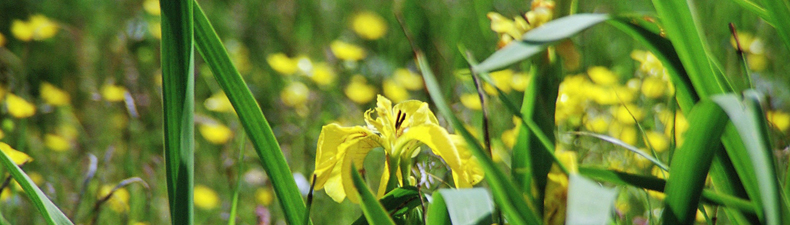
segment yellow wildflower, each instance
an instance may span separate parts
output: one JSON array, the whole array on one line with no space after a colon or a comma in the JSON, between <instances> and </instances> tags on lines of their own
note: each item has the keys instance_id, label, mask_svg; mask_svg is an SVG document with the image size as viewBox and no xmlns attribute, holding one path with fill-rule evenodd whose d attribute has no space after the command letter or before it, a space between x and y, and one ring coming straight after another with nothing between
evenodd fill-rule
<instances>
[{"instance_id":1,"label":"yellow wildflower","mask_svg":"<svg viewBox=\"0 0 790 225\"><path fill-rule=\"evenodd\" d=\"M366 57L366 53L364 49L358 46L352 44L337 40L335 40L330 44L330 48L333 53L338 59L350 61L357 61L362 59Z\"/></svg>"},{"instance_id":2,"label":"yellow wildflower","mask_svg":"<svg viewBox=\"0 0 790 225\"><path fill-rule=\"evenodd\" d=\"M8 111L13 117L20 118L25 118L30 117L34 115L36 111L35 105L16 95L12 94L8 94L6 98L6 104Z\"/></svg>"},{"instance_id":3,"label":"yellow wildflower","mask_svg":"<svg viewBox=\"0 0 790 225\"><path fill-rule=\"evenodd\" d=\"M307 102L310 92L307 86L300 82L293 82L283 89L280 94L281 99L285 105L292 107L303 105Z\"/></svg>"},{"instance_id":4,"label":"yellow wildflower","mask_svg":"<svg viewBox=\"0 0 790 225\"><path fill-rule=\"evenodd\" d=\"M228 142L233 136L233 132L228 127L218 123L204 123L199 126L199 131L202 136L211 143L216 144L224 144Z\"/></svg>"},{"instance_id":5,"label":"yellow wildflower","mask_svg":"<svg viewBox=\"0 0 790 225\"><path fill-rule=\"evenodd\" d=\"M631 54L631 58L640 62L640 70L652 76L657 76L661 75L665 73L665 69L659 59L654 56L651 52L646 51L634 50Z\"/></svg>"},{"instance_id":6,"label":"yellow wildflower","mask_svg":"<svg viewBox=\"0 0 790 225\"><path fill-rule=\"evenodd\" d=\"M378 15L374 13L369 11L365 11L357 14L352 21L352 27L355 33L364 39L371 40L376 40L382 37L386 34L387 30L387 25L383 18Z\"/></svg>"},{"instance_id":7,"label":"yellow wildflower","mask_svg":"<svg viewBox=\"0 0 790 225\"><path fill-rule=\"evenodd\" d=\"M492 81L494 86L495 86L505 93L509 93L511 90L511 86L510 86L514 72L510 69L502 70L490 73L490 77ZM488 94L493 96L498 95L497 90L486 82L483 86L484 91Z\"/></svg>"},{"instance_id":8,"label":"yellow wildflower","mask_svg":"<svg viewBox=\"0 0 790 225\"><path fill-rule=\"evenodd\" d=\"M12 23L11 31L14 36L19 40L27 42L34 40L39 41L47 39L52 37L57 34L58 30L58 26L56 23L45 16L40 14L36 14L29 17L28 21L14 20Z\"/></svg>"},{"instance_id":9,"label":"yellow wildflower","mask_svg":"<svg viewBox=\"0 0 790 225\"><path fill-rule=\"evenodd\" d=\"M258 188L255 193L255 200L256 198L258 204L260 204L264 206L269 206L273 201L273 195L271 191L269 189L265 188Z\"/></svg>"},{"instance_id":10,"label":"yellow wildflower","mask_svg":"<svg viewBox=\"0 0 790 225\"><path fill-rule=\"evenodd\" d=\"M52 150L56 152L63 152L68 150L72 147L70 141L63 137L57 135L51 134L46 134L44 138L44 142L47 147Z\"/></svg>"},{"instance_id":11,"label":"yellow wildflower","mask_svg":"<svg viewBox=\"0 0 790 225\"><path fill-rule=\"evenodd\" d=\"M235 111L231 103L228 98L225 94L224 92L218 92L216 93L215 93L204 101L204 106L207 109L211 111L218 112L235 112Z\"/></svg>"},{"instance_id":12,"label":"yellow wildflower","mask_svg":"<svg viewBox=\"0 0 790 225\"><path fill-rule=\"evenodd\" d=\"M617 107L611 110L612 115L621 123L626 124L634 124L644 119L645 115L642 109L632 104L625 104Z\"/></svg>"},{"instance_id":13,"label":"yellow wildflower","mask_svg":"<svg viewBox=\"0 0 790 225\"><path fill-rule=\"evenodd\" d=\"M479 97L478 94L474 93L468 93L460 96L460 100L462 104L463 105L467 108L473 110L481 110L482 108L481 102Z\"/></svg>"},{"instance_id":14,"label":"yellow wildflower","mask_svg":"<svg viewBox=\"0 0 790 225\"><path fill-rule=\"evenodd\" d=\"M144 11L145 11L149 14L157 16L161 13L159 0L145 0L143 4Z\"/></svg>"},{"instance_id":15,"label":"yellow wildflower","mask_svg":"<svg viewBox=\"0 0 790 225\"><path fill-rule=\"evenodd\" d=\"M390 79L385 79L382 84L383 88L383 92L386 97L390 98L394 102L398 103L406 100L410 98L408 91L402 86L400 85L395 81Z\"/></svg>"},{"instance_id":16,"label":"yellow wildflower","mask_svg":"<svg viewBox=\"0 0 790 225\"><path fill-rule=\"evenodd\" d=\"M11 147L7 144L3 142L0 142L0 151L10 158L16 165L22 165L28 162L33 161L33 158L22 152L16 150Z\"/></svg>"},{"instance_id":17,"label":"yellow wildflower","mask_svg":"<svg viewBox=\"0 0 790 225\"><path fill-rule=\"evenodd\" d=\"M68 93L60 89L49 83L43 82L40 87L40 93L43 100L48 104L56 106L61 106L70 104L70 97Z\"/></svg>"},{"instance_id":18,"label":"yellow wildflower","mask_svg":"<svg viewBox=\"0 0 790 225\"><path fill-rule=\"evenodd\" d=\"M336 76L335 72L331 66L326 63L316 63L313 67L312 73L309 74L310 77L316 84L324 86L328 86L334 83Z\"/></svg>"},{"instance_id":19,"label":"yellow wildflower","mask_svg":"<svg viewBox=\"0 0 790 225\"><path fill-rule=\"evenodd\" d=\"M423 144L428 146L437 155L443 158L445 162L451 169L455 184L457 188L470 187L482 180L484 174L463 144L454 141L446 130L438 125L438 121L426 103L414 100L405 101L397 104L393 107L391 101L385 97L379 95L376 109L367 110L363 116L368 126L342 127L336 124L330 124L323 127L319 136L316 153L315 172L315 189L320 190L325 188L328 195L338 202L342 202L347 196L351 202L358 202L358 195L350 177L352 165L361 170L362 164L368 152L377 147L382 147L389 160L381 177L381 184L378 193L379 197L384 194L390 176L388 167L394 167L395 171L400 171L398 162L401 158L406 159L416 156L416 151ZM396 177L401 178L409 175L402 175L398 172ZM374 112L378 115L375 119L371 116ZM389 165L393 160L395 165ZM404 181L399 182L402 186Z\"/></svg>"},{"instance_id":20,"label":"yellow wildflower","mask_svg":"<svg viewBox=\"0 0 790 225\"><path fill-rule=\"evenodd\" d=\"M632 125L625 125L618 122L612 122L610 126L609 132L610 136L614 137L629 145L634 146L637 144L637 140L638 136L637 129Z\"/></svg>"},{"instance_id":21,"label":"yellow wildflower","mask_svg":"<svg viewBox=\"0 0 790 225\"><path fill-rule=\"evenodd\" d=\"M596 66L588 69L587 73L592 81L597 84L601 85L606 86L614 85L619 83L619 78L611 71L608 68L600 66Z\"/></svg>"},{"instance_id":22,"label":"yellow wildflower","mask_svg":"<svg viewBox=\"0 0 790 225\"><path fill-rule=\"evenodd\" d=\"M740 41L741 49L745 52L750 52L752 43L756 40L758 40L758 38L754 37L751 33L745 32L738 32L737 35L739 43ZM737 44L735 39L736 38L731 36L730 38L730 42L733 47L733 48L737 49Z\"/></svg>"},{"instance_id":23,"label":"yellow wildflower","mask_svg":"<svg viewBox=\"0 0 790 225\"><path fill-rule=\"evenodd\" d=\"M593 86L588 86L588 92L593 101L601 105L610 105L628 103L634 101L636 97L634 92L630 90L626 87L620 86L609 87Z\"/></svg>"},{"instance_id":24,"label":"yellow wildflower","mask_svg":"<svg viewBox=\"0 0 790 225\"><path fill-rule=\"evenodd\" d=\"M544 224L559 225L564 224L565 220L569 179L567 175L562 172L556 164L554 164L548 176L548 182L546 186L544 202ZM576 158L575 153L567 151L562 151L557 153L557 158L564 164L571 174L577 173Z\"/></svg>"},{"instance_id":25,"label":"yellow wildflower","mask_svg":"<svg viewBox=\"0 0 790 225\"><path fill-rule=\"evenodd\" d=\"M647 131L645 134L646 138L646 142L645 145L647 146L648 142L656 152L661 153L667 150L669 146L669 143L666 137L662 133L654 131Z\"/></svg>"},{"instance_id":26,"label":"yellow wildflower","mask_svg":"<svg viewBox=\"0 0 790 225\"><path fill-rule=\"evenodd\" d=\"M746 55L747 59L747 62L749 66L750 69L757 72L760 72L766 69L769 61L768 61L767 57L763 54L758 54L750 53Z\"/></svg>"},{"instance_id":27,"label":"yellow wildflower","mask_svg":"<svg viewBox=\"0 0 790 225\"><path fill-rule=\"evenodd\" d=\"M366 80L363 76L359 75L355 75L351 80L351 81L345 89L344 91L347 97L356 103L360 104L364 104L372 101L376 94L376 90L374 86L368 85Z\"/></svg>"},{"instance_id":28,"label":"yellow wildflower","mask_svg":"<svg viewBox=\"0 0 790 225\"><path fill-rule=\"evenodd\" d=\"M161 39L162 35L161 28L161 23L159 22L148 22L148 30L151 35L155 38L157 39Z\"/></svg>"},{"instance_id":29,"label":"yellow wildflower","mask_svg":"<svg viewBox=\"0 0 790 225\"><path fill-rule=\"evenodd\" d=\"M114 211L118 213L123 213L129 210L129 206L130 194L125 188L119 188L113 192L111 197L104 204L108 204L109 208ZM102 199L109 195L114 187L109 185L103 185L99 190L98 199Z\"/></svg>"},{"instance_id":30,"label":"yellow wildflower","mask_svg":"<svg viewBox=\"0 0 790 225\"><path fill-rule=\"evenodd\" d=\"M421 90L424 86L422 77L419 75L414 73L407 69L400 68L395 70L393 74L393 79L400 85L409 90Z\"/></svg>"},{"instance_id":31,"label":"yellow wildflower","mask_svg":"<svg viewBox=\"0 0 790 225\"><path fill-rule=\"evenodd\" d=\"M0 193L0 202L4 202L5 201L9 198L11 197L11 192L9 188L4 188Z\"/></svg>"},{"instance_id":32,"label":"yellow wildflower","mask_svg":"<svg viewBox=\"0 0 790 225\"><path fill-rule=\"evenodd\" d=\"M600 116L588 121L585 125L586 129L590 131L597 133L603 133L607 131L608 130L609 122L603 117Z\"/></svg>"},{"instance_id":33,"label":"yellow wildflower","mask_svg":"<svg viewBox=\"0 0 790 225\"><path fill-rule=\"evenodd\" d=\"M220 200L218 195L215 191L208 187L203 185L194 185L194 204L199 208L206 210L210 210L215 208L219 206Z\"/></svg>"},{"instance_id":34,"label":"yellow wildflower","mask_svg":"<svg viewBox=\"0 0 790 225\"><path fill-rule=\"evenodd\" d=\"M790 114L787 113L782 111L774 110L772 110L767 112L767 116L766 117L767 119L770 123L772 125L782 132L786 132L790 126Z\"/></svg>"},{"instance_id":35,"label":"yellow wildflower","mask_svg":"<svg viewBox=\"0 0 790 225\"><path fill-rule=\"evenodd\" d=\"M510 83L510 85L514 91L524 92L529 85L531 81L531 77L523 73L517 73L512 76Z\"/></svg>"},{"instance_id":36,"label":"yellow wildflower","mask_svg":"<svg viewBox=\"0 0 790 225\"><path fill-rule=\"evenodd\" d=\"M650 76L645 78L642 82L641 89L642 92L646 97L655 99L663 96L667 89L667 85L665 81L659 78Z\"/></svg>"},{"instance_id":37,"label":"yellow wildflower","mask_svg":"<svg viewBox=\"0 0 790 225\"><path fill-rule=\"evenodd\" d=\"M105 84L101 89L101 94L104 99L109 102L117 102L124 101L127 92L126 88L122 86L118 86L110 84Z\"/></svg>"},{"instance_id":38,"label":"yellow wildflower","mask_svg":"<svg viewBox=\"0 0 790 225\"><path fill-rule=\"evenodd\" d=\"M298 71L298 61L290 58L283 53L274 53L276 54L271 54L267 56L266 60L273 70L283 75L290 75Z\"/></svg>"}]
</instances>

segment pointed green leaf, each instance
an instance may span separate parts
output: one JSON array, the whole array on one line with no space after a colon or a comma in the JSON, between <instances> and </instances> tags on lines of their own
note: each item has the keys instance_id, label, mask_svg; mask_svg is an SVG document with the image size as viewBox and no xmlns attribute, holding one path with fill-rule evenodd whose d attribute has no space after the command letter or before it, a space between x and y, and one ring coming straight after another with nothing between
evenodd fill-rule
<instances>
[{"instance_id":1,"label":"pointed green leaf","mask_svg":"<svg viewBox=\"0 0 790 225\"><path fill-rule=\"evenodd\" d=\"M365 182L359 174L356 169L352 164L352 174L354 186L356 187L357 191L360 196L360 206L369 224L374 225L394 225L395 223L384 208L375 197L365 183Z\"/></svg>"}]
</instances>

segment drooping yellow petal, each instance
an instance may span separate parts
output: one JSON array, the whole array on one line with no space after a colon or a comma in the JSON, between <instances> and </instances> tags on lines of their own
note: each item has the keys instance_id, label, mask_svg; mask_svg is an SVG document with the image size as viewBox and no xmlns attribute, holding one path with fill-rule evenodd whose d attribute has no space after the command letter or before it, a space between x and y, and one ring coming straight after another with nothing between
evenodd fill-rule
<instances>
[{"instance_id":1,"label":"drooping yellow petal","mask_svg":"<svg viewBox=\"0 0 790 225\"><path fill-rule=\"evenodd\" d=\"M2 142L0 142L0 151L1 151L11 159L15 164L20 165L33 160L31 157L24 153L16 150L11 147L7 144Z\"/></svg>"},{"instance_id":2,"label":"drooping yellow petal","mask_svg":"<svg viewBox=\"0 0 790 225\"><path fill-rule=\"evenodd\" d=\"M34 115L36 111L36 106L31 103L20 97L13 94L8 94L6 98L6 103L8 110L9 114L17 118L25 118L30 117Z\"/></svg>"},{"instance_id":3,"label":"drooping yellow petal","mask_svg":"<svg viewBox=\"0 0 790 225\"><path fill-rule=\"evenodd\" d=\"M461 160L461 171L453 170L453 178L455 182L457 188L470 188L481 181L484 177L485 173L477 160L471 153L465 140L461 136L457 135L450 135L452 141L455 146L459 156Z\"/></svg>"},{"instance_id":4,"label":"drooping yellow petal","mask_svg":"<svg viewBox=\"0 0 790 225\"><path fill-rule=\"evenodd\" d=\"M340 177L342 181L342 185L349 200L354 203L358 203L358 198L357 191L353 183L353 179L351 173L352 165L360 171L363 167L364 159L373 148L381 146L378 140L378 136L374 135L368 131L366 132L349 134L351 139L341 144L337 149L342 157L341 162L342 164Z\"/></svg>"},{"instance_id":5,"label":"drooping yellow petal","mask_svg":"<svg viewBox=\"0 0 790 225\"><path fill-rule=\"evenodd\" d=\"M351 143L355 143L359 144L359 139L366 139L365 144L368 144L370 140L378 145L378 137L369 130L359 126L353 127L342 127L336 124L324 125L319 136L317 144L315 169L314 173L316 177L315 184L315 189L318 190L322 189L332 175L334 169L342 158L349 146L343 144ZM371 149L378 146L372 146Z\"/></svg>"},{"instance_id":6,"label":"drooping yellow petal","mask_svg":"<svg viewBox=\"0 0 790 225\"><path fill-rule=\"evenodd\" d=\"M465 170L459 152L453 143L447 131L438 125L434 124L425 124L423 125L410 127L405 133L398 138L398 142L396 145L396 149L412 140L416 140L430 147L434 154L440 156L451 169L454 177L463 177L459 180L464 180ZM462 182L456 181L456 187L462 187L466 184ZM472 180L468 183L476 183L477 181Z\"/></svg>"}]
</instances>

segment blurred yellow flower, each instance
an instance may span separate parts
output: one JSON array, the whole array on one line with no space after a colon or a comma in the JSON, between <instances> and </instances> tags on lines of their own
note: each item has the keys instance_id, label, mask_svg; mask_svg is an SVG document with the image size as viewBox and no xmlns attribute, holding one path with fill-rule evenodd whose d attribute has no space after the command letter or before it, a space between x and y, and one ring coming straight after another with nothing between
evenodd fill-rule
<instances>
[{"instance_id":1,"label":"blurred yellow flower","mask_svg":"<svg viewBox=\"0 0 790 225\"><path fill-rule=\"evenodd\" d=\"M768 61L767 57L763 54L758 54L750 53L746 56L747 58L747 62L749 66L749 68L753 71L760 72L766 69L769 61Z\"/></svg>"},{"instance_id":2,"label":"blurred yellow flower","mask_svg":"<svg viewBox=\"0 0 790 225\"><path fill-rule=\"evenodd\" d=\"M55 106L61 106L70 104L70 97L68 93L60 89L49 83L43 82L40 87L40 93L43 100L48 104Z\"/></svg>"},{"instance_id":3,"label":"blurred yellow flower","mask_svg":"<svg viewBox=\"0 0 790 225\"><path fill-rule=\"evenodd\" d=\"M564 224L565 220L569 179L567 175L562 172L556 164L554 164L548 176L548 181L546 186L544 202L545 211L544 212L544 224L559 225ZM576 173L577 171L575 153L567 151L557 152L557 157L566 167L569 171L569 173Z\"/></svg>"},{"instance_id":4,"label":"blurred yellow flower","mask_svg":"<svg viewBox=\"0 0 790 225\"><path fill-rule=\"evenodd\" d=\"M104 203L112 210L118 213L123 213L129 210L129 206L130 194L125 188L119 188L113 192L111 197ZM97 196L98 199L102 199L109 195L114 187L109 185L104 185L99 189L99 193Z\"/></svg>"},{"instance_id":5,"label":"blurred yellow flower","mask_svg":"<svg viewBox=\"0 0 790 225\"><path fill-rule=\"evenodd\" d=\"M330 48L333 53L338 59L350 61L357 61L362 59L366 57L366 53L364 49L358 46L352 44L337 40L335 40L330 44Z\"/></svg>"},{"instance_id":6,"label":"blurred yellow flower","mask_svg":"<svg viewBox=\"0 0 790 225\"><path fill-rule=\"evenodd\" d=\"M13 20L11 27L11 31L15 38L19 40L27 42L33 40L39 41L47 39L52 37L57 34L58 30L58 26L56 23L45 16L40 14L36 14L29 17L29 21Z\"/></svg>"},{"instance_id":7,"label":"blurred yellow flower","mask_svg":"<svg viewBox=\"0 0 790 225\"><path fill-rule=\"evenodd\" d=\"M194 186L194 204L199 208L206 210L210 210L215 208L219 206L220 200L218 194L213 190L206 186L198 184Z\"/></svg>"},{"instance_id":8,"label":"blurred yellow flower","mask_svg":"<svg viewBox=\"0 0 790 225\"><path fill-rule=\"evenodd\" d=\"M604 132L608 131L609 125L609 121L607 121L604 117L600 116L593 119L589 120L585 123L585 127L590 131L597 133L604 133Z\"/></svg>"},{"instance_id":9,"label":"blurred yellow flower","mask_svg":"<svg viewBox=\"0 0 790 225\"><path fill-rule=\"evenodd\" d=\"M10 113L13 117L20 118L25 118L30 117L34 115L36 111L35 105L16 95L9 93L6 97L6 105L8 109L9 115Z\"/></svg>"},{"instance_id":10,"label":"blurred yellow flower","mask_svg":"<svg viewBox=\"0 0 790 225\"><path fill-rule=\"evenodd\" d=\"M592 81L597 84L605 86L609 86L614 85L619 83L619 78L612 72L608 68L600 66L596 66L588 69L587 73Z\"/></svg>"},{"instance_id":11,"label":"blurred yellow flower","mask_svg":"<svg viewBox=\"0 0 790 225\"><path fill-rule=\"evenodd\" d=\"M664 74L665 70L660 60L654 56L651 52L647 51L635 50L630 54L631 58L640 62L640 70L652 76L658 76Z\"/></svg>"},{"instance_id":12,"label":"blurred yellow flower","mask_svg":"<svg viewBox=\"0 0 790 225\"><path fill-rule=\"evenodd\" d=\"M654 131L646 131L645 135L646 137L646 141L645 145L648 146L648 142L656 152L661 153L667 150L669 146L669 143L666 137L662 133Z\"/></svg>"},{"instance_id":13,"label":"blurred yellow flower","mask_svg":"<svg viewBox=\"0 0 790 225\"><path fill-rule=\"evenodd\" d=\"M523 73L517 73L512 76L510 83L510 85L514 91L524 92L529 85L531 81L531 77Z\"/></svg>"},{"instance_id":14,"label":"blurred yellow flower","mask_svg":"<svg viewBox=\"0 0 790 225\"><path fill-rule=\"evenodd\" d=\"M665 81L659 78L651 76L647 76L642 82L641 91L646 97L655 99L664 96L664 93L666 93L667 85Z\"/></svg>"},{"instance_id":15,"label":"blurred yellow flower","mask_svg":"<svg viewBox=\"0 0 790 225\"><path fill-rule=\"evenodd\" d=\"M304 105L307 101L309 97L310 91L308 87L302 83L297 81L298 82L293 82L282 90L280 94L280 97L284 104L288 106L293 107L297 106Z\"/></svg>"},{"instance_id":16,"label":"blurred yellow flower","mask_svg":"<svg viewBox=\"0 0 790 225\"><path fill-rule=\"evenodd\" d=\"M587 86L587 91L590 96L592 100L601 105L610 105L628 103L634 101L636 97L634 92L623 86L605 87L594 85L592 86Z\"/></svg>"},{"instance_id":17,"label":"blurred yellow flower","mask_svg":"<svg viewBox=\"0 0 790 225\"><path fill-rule=\"evenodd\" d=\"M626 104L615 107L611 110L612 116L617 119L620 123L624 124L631 125L643 120L645 116L643 110L635 105L631 104Z\"/></svg>"},{"instance_id":18,"label":"blurred yellow flower","mask_svg":"<svg viewBox=\"0 0 790 225\"><path fill-rule=\"evenodd\" d=\"M161 39L162 35L161 28L161 23L159 22L148 22L148 28L149 32L153 37L157 39Z\"/></svg>"},{"instance_id":19,"label":"blurred yellow flower","mask_svg":"<svg viewBox=\"0 0 790 225\"><path fill-rule=\"evenodd\" d=\"M273 195L271 191L269 189L265 188L257 188L256 192L255 193L255 198L258 204L260 204L264 206L269 206L273 201Z\"/></svg>"},{"instance_id":20,"label":"blurred yellow flower","mask_svg":"<svg viewBox=\"0 0 790 225\"><path fill-rule=\"evenodd\" d=\"M511 90L511 86L512 78L514 73L511 69L502 70L490 73L490 77L492 81L494 86L495 86L505 93L509 93ZM483 86L484 91L488 94L494 96L498 95L498 91L488 83L485 83Z\"/></svg>"},{"instance_id":21,"label":"blurred yellow flower","mask_svg":"<svg viewBox=\"0 0 790 225\"><path fill-rule=\"evenodd\" d=\"M16 150L7 144L3 142L0 142L0 151L1 151L11 159L15 164L20 165L24 164L28 162L33 161L33 158L22 152Z\"/></svg>"},{"instance_id":22,"label":"blurred yellow flower","mask_svg":"<svg viewBox=\"0 0 790 225\"><path fill-rule=\"evenodd\" d=\"M159 0L145 0L143 3L143 7L146 12L152 15L158 16L161 13Z\"/></svg>"},{"instance_id":23,"label":"blurred yellow flower","mask_svg":"<svg viewBox=\"0 0 790 225\"><path fill-rule=\"evenodd\" d=\"M4 188L0 193L0 202L4 202L5 201L9 198L11 197L11 192L9 188Z\"/></svg>"},{"instance_id":24,"label":"blurred yellow flower","mask_svg":"<svg viewBox=\"0 0 790 225\"><path fill-rule=\"evenodd\" d=\"M369 102L373 100L376 95L376 91L375 87L367 84L367 80L361 75L355 75L351 80L351 81L346 87L344 91L347 97L356 103L360 104L364 104Z\"/></svg>"},{"instance_id":25,"label":"blurred yellow flower","mask_svg":"<svg viewBox=\"0 0 790 225\"><path fill-rule=\"evenodd\" d=\"M318 63L314 64L312 72L310 75L310 77L316 84L324 86L328 86L334 83L336 76L334 69L326 63L322 62L323 63Z\"/></svg>"},{"instance_id":26,"label":"blurred yellow flower","mask_svg":"<svg viewBox=\"0 0 790 225\"><path fill-rule=\"evenodd\" d=\"M370 11L366 11L356 14L352 20L352 27L355 33L364 39L371 40L376 40L382 37L386 34L387 30L387 25L385 20L378 15Z\"/></svg>"},{"instance_id":27,"label":"blurred yellow flower","mask_svg":"<svg viewBox=\"0 0 790 225\"><path fill-rule=\"evenodd\" d=\"M609 127L609 132L610 136L614 137L620 140L629 145L634 146L637 144L637 140L638 136L637 129L632 125L624 125L618 122L612 122Z\"/></svg>"},{"instance_id":28,"label":"blurred yellow flower","mask_svg":"<svg viewBox=\"0 0 790 225\"><path fill-rule=\"evenodd\" d=\"M283 53L274 53L276 54L271 54L267 56L266 60L273 70L283 75L290 75L298 71L298 61L290 58Z\"/></svg>"},{"instance_id":29,"label":"blurred yellow flower","mask_svg":"<svg viewBox=\"0 0 790 225\"><path fill-rule=\"evenodd\" d=\"M786 132L790 126L790 114L787 113L782 111L774 110L772 110L767 112L767 116L766 117L767 119L770 123L772 125L782 132Z\"/></svg>"},{"instance_id":30,"label":"blurred yellow flower","mask_svg":"<svg viewBox=\"0 0 790 225\"><path fill-rule=\"evenodd\" d=\"M51 134L46 134L44 138L44 142L47 147L52 150L56 152L63 152L68 150L72 147L70 141L63 137L57 135Z\"/></svg>"},{"instance_id":31,"label":"blurred yellow flower","mask_svg":"<svg viewBox=\"0 0 790 225\"><path fill-rule=\"evenodd\" d=\"M101 94L104 99L109 102L117 102L124 101L127 92L126 88L122 86L118 86L110 84L105 84L101 89Z\"/></svg>"},{"instance_id":32,"label":"blurred yellow flower","mask_svg":"<svg viewBox=\"0 0 790 225\"><path fill-rule=\"evenodd\" d=\"M385 79L382 84L383 88L383 92L386 97L390 98L393 102L398 103L409 99L411 97L410 96L408 92L404 87L400 85L395 81L390 79Z\"/></svg>"},{"instance_id":33,"label":"blurred yellow flower","mask_svg":"<svg viewBox=\"0 0 790 225\"><path fill-rule=\"evenodd\" d=\"M482 108L481 102L479 97L478 94L474 93L466 93L468 94L463 94L460 96L460 100L462 104L463 105L467 108L473 110L481 110Z\"/></svg>"},{"instance_id":34,"label":"blurred yellow flower","mask_svg":"<svg viewBox=\"0 0 790 225\"><path fill-rule=\"evenodd\" d=\"M204 101L204 106L207 109L211 111L218 112L235 112L235 110L227 97L224 92L218 92L216 93L215 93Z\"/></svg>"},{"instance_id":35,"label":"blurred yellow flower","mask_svg":"<svg viewBox=\"0 0 790 225\"><path fill-rule=\"evenodd\" d=\"M227 126L217 123L204 123L199 125L199 130L200 134L208 141L211 143L220 145L228 142L233 136L233 132Z\"/></svg>"},{"instance_id":36,"label":"blurred yellow flower","mask_svg":"<svg viewBox=\"0 0 790 225\"><path fill-rule=\"evenodd\" d=\"M400 85L409 90L413 91L422 89L424 86L422 77L419 75L410 71L409 69L400 68L395 70L393 74L393 79Z\"/></svg>"},{"instance_id":37,"label":"blurred yellow flower","mask_svg":"<svg viewBox=\"0 0 790 225\"><path fill-rule=\"evenodd\" d=\"M752 43L756 40L760 40L750 33L746 32L738 32L737 35L739 43L740 41L741 49L745 52L750 52ZM738 47L736 42L735 37L730 36L730 42L733 48L737 49L737 47Z\"/></svg>"}]
</instances>

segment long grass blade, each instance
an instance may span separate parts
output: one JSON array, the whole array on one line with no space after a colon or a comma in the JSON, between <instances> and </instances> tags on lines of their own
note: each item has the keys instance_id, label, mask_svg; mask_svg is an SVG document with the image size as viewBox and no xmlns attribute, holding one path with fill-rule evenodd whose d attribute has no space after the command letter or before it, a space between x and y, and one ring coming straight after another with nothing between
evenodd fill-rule
<instances>
[{"instance_id":1,"label":"long grass blade","mask_svg":"<svg viewBox=\"0 0 790 225\"><path fill-rule=\"evenodd\" d=\"M416 54L418 64L424 78L426 87L428 90L431 98L439 111L450 123L457 133L458 133L466 140L471 152L478 160L486 175L485 178L490 186L496 203L500 206L508 221L512 224L541 224L540 219L528 206L522 194L517 191L514 185L486 154L483 148L461 122L453 113L441 95L441 90L435 77L422 53L418 52Z\"/></svg>"},{"instance_id":2,"label":"long grass blade","mask_svg":"<svg viewBox=\"0 0 790 225\"><path fill-rule=\"evenodd\" d=\"M360 206L369 224L374 225L395 225L394 221L390 217L388 213L371 192L358 172L356 168L352 164L352 172L353 182L360 197Z\"/></svg>"},{"instance_id":3,"label":"long grass blade","mask_svg":"<svg viewBox=\"0 0 790 225\"><path fill-rule=\"evenodd\" d=\"M194 148L194 47L192 5L192 0L171 0L169 1L160 1L161 11L162 36L161 43L161 58L163 85L163 98L165 137L165 154L168 194L170 204L171 220L173 224L193 224Z\"/></svg>"},{"instance_id":4,"label":"long grass blade","mask_svg":"<svg viewBox=\"0 0 790 225\"><path fill-rule=\"evenodd\" d=\"M237 70L232 63L225 48L213 28L207 17L198 4L194 4L195 18L196 44L199 52L211 69L216 79L226 94L234 108L245 131L257 153L268 176L271 180L275 192L289 224L304 224L306 207L289 167L271 128L264 115L246 84Z\"/></svg>"},{"instance_id":5,"label":"long grass blade","mask_svg":"<svg viewBox=\"0 0 790 225\"><path fill-rule=\"evenodd\" d=\"M5 152L12 148L4 143L0 142L0 161L6 169L22 188L27 196L42 215L47 223L51 225L71 225L72 223L60 209L49 200L49 199L35 184L24 172L21 168L17 166Z\"/></svg>"}]
</instances>

